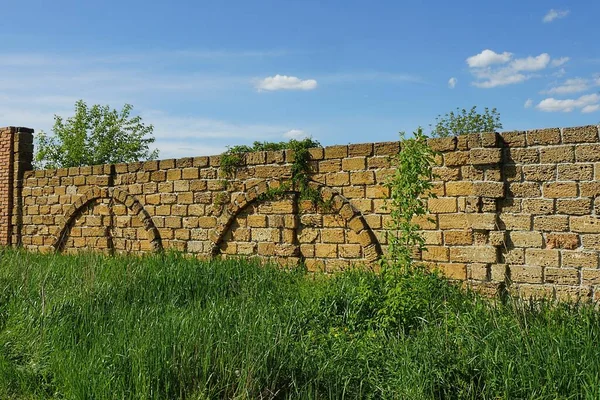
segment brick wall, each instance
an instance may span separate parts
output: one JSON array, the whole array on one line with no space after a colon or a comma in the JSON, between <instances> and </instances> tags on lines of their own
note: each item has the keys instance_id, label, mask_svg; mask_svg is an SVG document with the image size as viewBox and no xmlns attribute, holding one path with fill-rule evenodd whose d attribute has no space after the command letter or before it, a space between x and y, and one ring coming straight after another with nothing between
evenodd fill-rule
<instances>
[{"instance_id":1,"label":"brick wall","mask_svg":"<svg viewBox=\"0 0 600 400\"><path fill-rule=\"evenodd\" d=\"M23 175L26 170L31 170L32 166L31 164L33 151L33 130L27 128L13 127L8 127L4 128L0 128L0 245L19 244L18 240L22 223L21 191Z\"/></svg>"},{"instance_id":2,"label":"brick wall","mask_svg":"<svg viewBox=\"0 0 600 400\"><path fill-rule=\"evenodd\" d=\"M222 179L219 156L26 172L13 199L15 228L12 241L32 250L70 252L88 248L109 252L145 252L171 248L201 256L254 255L290 264L303 259L310 270L336 271L357 263L372 265L387 247L385 227L389 220L389 210L385 209L386 190L382 185L392 171L387 157L399 151L399 142L341 145L310 150L313 183L326 199L332 199L332 209L318 209L292 191L276 201L259 201L260 195L291 176L292 151L251 153L232 178ZM456 138L432 139L430 143L439 153L434 190L438 197L429 201L430 219L419 220L429 249L418 256L424 263L442 270L450 277L492 292L504 287L527 296L543 294L561 298L600 297L599 249L600 245L600 140L597 126L466 135ZM26 144L15 157L30 158L28 141L18 140ZM20 162L19 170L27 169L26 162ZM11 199L0 196L0 204Z\"/></svg>"}]
</instances>

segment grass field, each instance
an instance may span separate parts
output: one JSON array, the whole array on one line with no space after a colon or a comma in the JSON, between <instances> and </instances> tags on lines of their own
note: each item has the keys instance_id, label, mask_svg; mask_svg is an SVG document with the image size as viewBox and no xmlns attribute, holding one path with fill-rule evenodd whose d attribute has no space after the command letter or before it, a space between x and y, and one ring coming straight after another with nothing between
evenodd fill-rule
<instances>
[{"instance_id":1,"label":"grass field","mask_svg":"<svg viewBox=\"0 0 600 400\"><path fill-rule=\"evenodd\" d=\"M3 250L0 254L0 399L123 399L301 398L493 399L600 399L600 316L591 306L484 300L455 288L437 276L420 273L381 276L365 272L346 272L330 278L260 266L244 260L201 262L173 254L143 258L106 258L98 255L48 256Z\"/></svg>"}]
</instances>

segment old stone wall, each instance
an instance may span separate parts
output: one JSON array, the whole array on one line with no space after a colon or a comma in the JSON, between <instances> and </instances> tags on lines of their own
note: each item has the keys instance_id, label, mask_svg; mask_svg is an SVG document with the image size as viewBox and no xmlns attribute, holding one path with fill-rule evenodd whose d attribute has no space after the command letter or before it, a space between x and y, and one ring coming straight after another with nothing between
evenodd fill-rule
<instances>
[{"instance_id":1,"label":"old stone wall","mask_svg":"<svg viewBox=\"0 0 600 400\"><path fill-rule=\"evenodd\" d=\"M190 158L24 172L22 183L10 168L0 167L0 183L5 175L17 190L12 194L0 193L0 218L9 216L14 223L12 241L32 250L73 252L81 249L138 253L171 248L204 257L239 255L257 256L288 264L303 260L310 270L335 271L357 264L373 265L388 245L385 228L390 218L384 203L389 194L383 183L392 172L388 158L399 151L399 142L342 145L310 150L311 178L325 199L332 199L330 209L320 209L291 190L278 200L263 200L262 195L290 177L293 151L252 152L232 177L223 178L219 156ZM457 138L431 139L430 144L438 152L434 190L438 198L429 200L430 216L419 221L429 249L418 256L424 263L442 270L446 275L492 292L505 287L524 295L547 295L561 298L600 297L600 208L600 138L597 126L465 135ZM30 139L21 137L12 146L19 171L27 169L27 157L31 158ZM4 142L16 139L14 134L0 134L0 163L5 155ZM4 220L0 220L0 236L6 234ZM13 202L11 215L4 215Z\"/></svg>"}]
</instances>

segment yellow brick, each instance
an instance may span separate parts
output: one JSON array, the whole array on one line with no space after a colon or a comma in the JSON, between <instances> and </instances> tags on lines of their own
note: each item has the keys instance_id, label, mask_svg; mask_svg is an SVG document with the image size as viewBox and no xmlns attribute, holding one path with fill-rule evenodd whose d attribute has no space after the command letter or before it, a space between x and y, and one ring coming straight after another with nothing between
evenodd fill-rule
<instances>
[{"instance_id":1,"label":"yellow brick","mask_svg":"<svg viewBox=\"0 0 600 400\"><path fill-rule=\"evenodd\" d=\"M547 183L543 185L543 191L544 197L551 198L577 197L578 188L576 182L553 182L551 183Z\"/></svg>"},{"instance_id":2,"label":"yellow brick","mask_svg":"<svg viewBox=\"0 0 600 400\"><path fill-rule=\"evenodd\" d=\"M465 230L455 231L450 230L450 231L443 231L444 239L444 243L447 245L471 245L473 242L473 235L471 230Z\"/></svg>"},{"instance_id":3,"label":"yellow brick","mask_svg":"<svg viewBox=\"0 0 600 400\"><path fill-rule=\"evenodd\" d=\"M549 267L545 269L545 282L550 283L562 285L579 285L579 272L577 269L565 268L553 268Z\"/></svg>"},{"instance_id":4,"label":"yellow brick","mask_svg":"<svg viewBox=\"0 0 600 400\"><path fill-rule=\"evenodd\" d=\"M199 217L198 220L198 226L201 228L213 228L217 225L217 221L215 217Z\"/></svg>"},{"instance_id":5,"label":"yellow brick","mask_svg":"<svg viewBox=\"0 0 600 400\"><path fill-rule=\"evenodd\" d=\"M540 232L530 231L511 231L509 235L512 244L516 247L524 247L528 248L533 247L541 248L543 243L542 235Z\"/></svg>"},{"instance_id":6,"label":"yellow brick","mask_svg":"<svg viewBox=\"0 0 600 400\"><path fill-rule=\"evenodd\" d=\"M542 283L542 267L538 266L523 266L511 265L509 270L510 278L511 282L526 283Z\"/></svg>"},{"instance_id":7,"label":"yellow brick","mask_svg":"<svg viewBox=\"0 0 600 400\"><path fill-rule=\"evenodd\" d=\"M567 251L566 251L562 251L562 267L589 268L597 268L599 264L598 263L598 253L596 252Z\"/></svg>"},{"instance_id":8,"label":"yellow brick","mask_svg":"<svg viewBox=\"0 0 600 400\"><path fill-rule=\"evenodd\" d=\"M568 218L570 217L559 215L549 215L547 216L535 216L533 225L535 230L544 231L552 231L556 232L567 231L569 230L569 223Z\"/></svg>"},{"instance_id":9,"label":"yellow brick","mask_svg":"<svg viewBox=\"0 0 600 400\"><path fill-rule=\"evenodd\" d=\"M324 151L324 158L327 159L340 158L344 158L348 156L348 147L344 145L339 145L337 146L330 146L325 148Z\"/></svg>"},{"instance_id":10,"label":"yellow brick","mask_svg":"<svg viewBox=\"0 0 600 400\"><path fill-rule=\"evenodd\" d=\"M247 222L249 227L255 228L259 228L266 227L267 225L267 217L264 215L249 215L247 218Z\"/></svg>"},{"instance_id":11,"label":"yellow brick","mask_svg":"<svg viewBox=\"0 0 600 400\"><path fill-rule=\"evenodd\" d=\"M559 250L533 249L529 248L525 250L525 254L526 264L535 266L556 267L560 267L559 258Z\"/></svg>"},{"instance_id":12,"label":"yellow brick","mask_svg":"<svg viewBox=\"0 0 600 400\"><path fill-rule=\"evenodd\" d=\"M598 142L598 128L592 124L587 126L568 128L563 128L563 143L573 143Z\"/></svg>"},{"instance_id":13,"label":"yellow brick","mask_svg":"<svg viewBox=\"0 0 600 400\"><path fill-rule=\"evenodd\" d=\"M428 200L428 209L430 213L457 213L457 199L453 197L449 197L447 198L432 198Z\"/></svg>"},{"instance_id":14,"label":"yellow brick","mask_svg":"<svg viewBox=\"0 0 600 400\"><path fill-rule=\"evenodd\" d=\"M583 216L579 217L571 217L571 231L575 232L584 233L600 233L600 217L592 216Z\"/></svg>"},{"instance_id":15,"label":"yellow brick","mask_svg":"<svg viewBox=\"0 0 600 400\"><path fill-rule=\"evenodd\" d=\"M474 192L473 182L463 181L451 181L445 183L445 190L446 196L473 196Z\"/></svg>"},{"instance_id":16,"label":"yellow brick","mask_svg":"<svg viewBox=\"0 0 600 400\"><path fill-rule=\"evenodd\" d=\"M496 248L491 246L469 246L467 247L450 247L450 261L463 262L495 263L498 261L497 252Z\"/></svg>"},{"instance_id":17,"label":"yellow brick","mask_svg":"<svg viewBox=\"0 0 600 400\"><path fill-rule=\"evenodd\" d=\"M335 244L324 244L318 243L320 244L315 244L315 255L316 257L325 258L336 258L337 256L337 245Z\"/></svg>"},{"instance_id":18,"label":"yellow brick","mask_svg":"<svg viewBox=\"0 0 600 400\"><path fill-rule=\"evenodd\" d=\"M442 214L438 215L439 223L439 228L443 230L450 229L465 229L470 227L469 223L468 214L462 213L457 214Z\"/></svg>"},{"instance_id":19,"label":"yellow brick","mask_svg":"<svg viewBox=\"0 0 600 400\"><path fill-rule=\"evenodd\" d=\"M361 257L361 246L357 244L342 244L338 246L339 250L339 256L343 258L357 258Z\"/></svg>"},{"instance_id":20,"label":"yellow brick","mask_svg":"<svg viewBox=\"0 0 600 400\"><path fill-rule=\"evenodd\" d=\"M449 251L447 247L439 246L427 246L426 250L422 254L422 259L426 261L448 261Z\"/></svg>"},{"instance_id":21,"label":"yellow brick","mask_svg":"<svg viewBox=\"0 0 600 400\"><path fill-rule=\"evenodd\" d=\"M366 157L354 157L352 158L347 158L342 160L342 170L346 171L350 171L363 170L366 168Z\"/></svg>"},{"instance_id":22,"label":"yellow brick","mask_svg":"<svg viewBox=\"0 0 600 400\"><path fill-rule=\"evenodd\" d=\"M372 171L362 171L358 172L352 172L350 175L350 180L352 185L363 185L361 184L371 185L375 183L375 179L374 172Z\"/></svg>"},{"instance_id":23,"label":"yellow brick","mask_svg":"<svg viewBox=\"0 0 600 400\"><path fill-rule=\"evenodd\" d=\"M321 229L321 241L324 243L344 243L344 231L343 229L335 228L330 228L326 229Z\"/></svg>"}]
</instances>

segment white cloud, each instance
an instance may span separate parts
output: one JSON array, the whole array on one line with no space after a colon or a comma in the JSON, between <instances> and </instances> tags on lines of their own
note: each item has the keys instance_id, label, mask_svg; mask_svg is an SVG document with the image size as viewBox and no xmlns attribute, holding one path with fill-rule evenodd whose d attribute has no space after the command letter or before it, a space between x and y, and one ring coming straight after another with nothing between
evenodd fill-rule
<instances>
[{"instance_id":1,"label":"white cloud","mask_svg":"<svg viewBox=\"0 0 600 400\"><path fill-rule=\"evenodd\" d=\"M560 10L550 9L543 18L543 22L545 23L549 23L557 19L560 19L565 17L569 15L570 11L568 10Z\"/></svg>"},{"instance_id":2,"label":"white cloud","mask_svg":"<svg viewBox=\"0 0 600 400\"><path fill-rule=\"evenodd\" d=\"M312 90L317 88L317 81L313 79L302 80L298 77L282 75L278 74L274 76L265 78L256 83L256 88L260 91L294 90Z\"/></svg>"},{"instance_id":3,"label":"white cloud","mask_svg":"<svg viewBox=\"0 0 600 400\"><path fill-rule=\"evenodd\" d=\"M525 58L517 59L511 62L510 66L513 70L518 71L538 71L546 68L550 61L550 57L548 53L543 53L538 56L534 57L530 56Z\"/></svg>"},{"instance_id":4,"label":"white cloud","mask_svg":"<svg viewBox=\"0 0 600 400\"><path fill-rule=\"evenodd\" d=\"M512 58L512 53L506 52L500 54L496 53L491 50L484 50L483 52L474 56L467 58L466 61L470 68L470 72L474 75L476 79L472 84L477 87L482 88L491 88L519 83L529 79L535 76L532 72L540 71L548 67L551 62L551 56L547 53L543 53L537 56L530 56L522 58ZM567 61L560 59L560 64Z\"/></svg>"},{"instance_id":5,"label":"white cloud","mask_svg":"<svg viewBox=\"0 0 600 400\"><path fill-rule=\"evenodd\" d=\"M596 110L600 102L600 95L596 94L581 95L578 99L565 99L561 100L553 98L548 98L543 100L536 106L539 110L547 112L571 112L577 109L581 109L582 112L591 112Z\"/></svg>"},{"instance_id":6,"label":"white cloud","mask_svg":"<svg viewBox=\"0 0 600 400\"><path fill-rule=\"evenodd\" d=\"M600 110L600 104L596 104L592 105L588 105L582 108L581 112L584 113L591 113Z\"/></svg>"},{"instance_id":7,"label":"white cloud","mask_svg":"<svg viewBox=\"0 0 600 400\"><path fill-rule=\"evenodd\" d=\"M310 137L310 135L305 132L306 131L295 129L291 129L283 134L284 137L290 139L296 139L298 140Z\"/></svg>"},{"instance_id":8,"label":"white cloud","mask_svg":"<svg viewBox=\"0 0 600 400\"><path fill-rule=\"evenodd\" d=\"M590 83L588 80L581 78L574 78L565 80L562 84L551 88L543 93L552 94L568 94L582 92L588 90L590 87Z\"/></svg>"},{"instance_id":9,"label":"white cloud","mask_svg":"<svg viewBox=\"0 0 600 400\"><path fill-rule=\"evenodd\" d=\"M455 88L455 87L457 83L457 79L455 77L451 77L448 81L448 87L452 89Z\"/></svg>"},{"instance_id":10,"label":"white cloud","mask_svg":"<svg viewBox=\"0 0 600 400\"><path fill-rule=\"evenodd\" d=\"M568 62L571 59L568 57L563 57L556 59L552 60L551 65L553 67L557 67L562 65Z\"/></svg>"},{"instance_id":11,"label":"white cloud","mask_svg":"<svg viewBox=\"0 0 600 400\"><path fill-rule=\"evenodd\" d=\"M524 108L530 108L533 104L533 100L531 99L527 99L524 105Z\"/></svg>"},{"instance_id":12,"label":"white cloud","mask_svg":"<svg viewBox=\"0 0 600 400\"><path fill-rule=\"evenodd\" d=\"M480 68L487 67L494 64L500 64L508 62L512 58L512 53L506 52L499 54L489 49L485 49L480 53L470 57L466 60L469 67L474 68Z\"/></svg>"}]
</instances>

